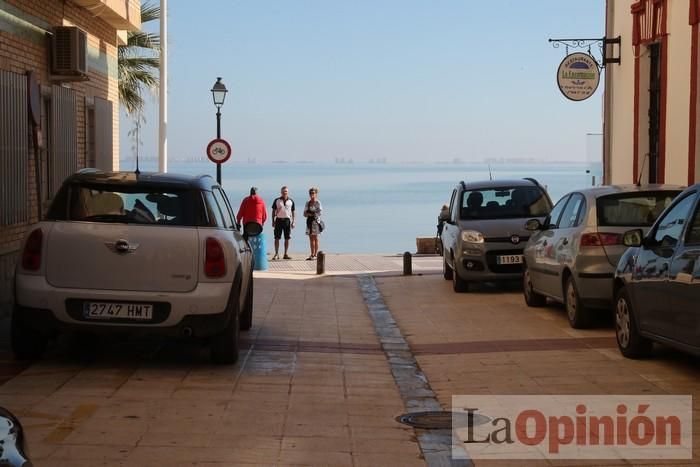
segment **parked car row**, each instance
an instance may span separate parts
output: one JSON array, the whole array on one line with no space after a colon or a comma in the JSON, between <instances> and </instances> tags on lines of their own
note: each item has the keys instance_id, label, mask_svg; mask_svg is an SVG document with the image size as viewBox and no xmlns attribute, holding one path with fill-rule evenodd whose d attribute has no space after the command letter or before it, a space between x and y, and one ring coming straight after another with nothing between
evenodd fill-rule
<instances>
[{"instance_id":1,"label":"parked car row","mask_svg":"<svg viewBox=\"0 0 700 467\"><path fill-rule=\"evenodd\" d=\"M441 219L445 224L442 235L444 278L452 281L455 292L466 292L470 282L504 280L522 277L525 303L532 307L543 306L548 298L564 305L570 325L575 328L585 328L600 310L614 310L617 341L623 355L633 358L648 355L655 340L700 355L700 316L696 303L700 297L700 184L687 188L671 185L652 185L606 186L574 191L565 195L552 207L546 191L533 179L467 183L462 182L453 190L449 215Z\"/></svg>"},{"instance_id":2,"label":"parked car row","mask_svg":"<svg viewBox=\"0 0 700 467\"><path fill-rule=\"evenodd\" d=\"M69 331L97 334L151 334L202 340L210 345L212 361L219 363L234 363L238 357L239 331L251 328L253 304L253 269L251 249L236 220L226 193L211 177L100 171L86 169L66 179L56 195L45 219L29 231L25 239L15 278L16 303L12 314L11 341L15 355L20 358L36 358L42 354L49 340Z\"/></svg>"}]
</instances>

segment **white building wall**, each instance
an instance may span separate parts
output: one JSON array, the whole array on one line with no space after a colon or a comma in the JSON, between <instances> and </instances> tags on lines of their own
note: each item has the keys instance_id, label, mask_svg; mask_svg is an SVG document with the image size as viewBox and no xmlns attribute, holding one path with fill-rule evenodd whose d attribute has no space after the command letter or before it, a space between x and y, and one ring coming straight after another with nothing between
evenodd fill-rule
<instances>
[{"instance_id":1,"label":"white building wall","mask_svg":"<svg viewBox=\"0 0 700 467\"><path fill-rule=\"evenodd\" d=\"M666 174L665 179L666 183L681 184L687 184L688 180L689 111L690 107L690 77L692 28L688 23L689 0L670 0L668 4L668 29L669 33L668 46L668 79L666 133L666 162L665 166Z\"/></svg>"},{"instance_id":2,"label":"white building wall","mask_svg":"<svg viewBox=\"0 0 700 467\"><path fill-rule=\"evenodd\" d=\"M629 183L637 180L640 174L634 174L634 138L635 124L634 119L635 97L635 49L633 45L633 29L634 17L631 12L631 7L637 0L608 0L607 37L622 36L621 64L608 64L605 72L611 76L606 91L609 109L606 115L606 137L609 141L608 145L609 183ZM689 22L690 0L665 0L666 16L667 45L665 51L667 62L666 72L665 143L665 183L688 184L688 161L690 124L689 120L691 89L691 68L692 28ZM638 170L643 173L642 181L647 179L649 163L646 156L649 151L648 143L649 71L649 54L647 45L640 45L639 50L639 99ZM700 167L696 167L696 177L700 177ZM700 125L697 132L700 139Z\"/></svg>"},{"instance_id":3,"label":"white building wall","mask_svg":"<svg viewBox=\"0 0 700 467\"><path fill-rule=\"evenodd\" d=\"M622 43L620 48L621 64L608 64L605 71L611 75L611 88L606 90L612 109L607 128L610 133L610 184L630 183L634 180L633 169L634 111L634 82L635 62L634 49L632 45L632 17L630 13L630 7L634 0L609 0L613 2L614 11L612 18L608 18L608 37L622 36Z\"/></svg>"}]
</instances>

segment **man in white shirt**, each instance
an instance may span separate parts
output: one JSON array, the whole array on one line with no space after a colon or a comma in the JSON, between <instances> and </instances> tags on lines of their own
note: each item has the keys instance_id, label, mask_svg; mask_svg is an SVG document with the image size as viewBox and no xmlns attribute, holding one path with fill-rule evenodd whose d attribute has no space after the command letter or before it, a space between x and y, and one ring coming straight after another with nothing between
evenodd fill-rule
<instances>
[{"instance_id":1,"label":"man in white shirt","mask_svg":"<svg viewBox=\"0 0 700 467\"><path fill-rule=\"evenodd\" d=\"M281 188L281 196L275 199L272 204L272 221L274 228L274 241L275 253L272 260L279 260L279 243L283 233L285 238L284 247L284 259L291 259L288 254L289 243L291 236L291 231L295 226L295 206L294 202L288 195L288 189L286 185Z\"/></svg>"}]
</instances>

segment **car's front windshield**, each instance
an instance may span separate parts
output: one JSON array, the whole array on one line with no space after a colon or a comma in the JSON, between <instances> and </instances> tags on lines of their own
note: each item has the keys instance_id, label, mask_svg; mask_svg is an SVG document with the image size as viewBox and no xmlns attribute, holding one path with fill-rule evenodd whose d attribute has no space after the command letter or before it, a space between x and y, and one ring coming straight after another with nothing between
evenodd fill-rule
<instances>
[{"instance_id":1,"label":"car's front windshield","mask_svg":"<svg viewBox=\"0 0 700 467\"><path fill-rule=\"evenodd\" d=\"M552 208L549 199L541 189L533 186L511 187L502 187L463 191L460 213L460 219L465 220L493 219L506 218L525 218L546 216Z\"/></svg>"}]
</instances>

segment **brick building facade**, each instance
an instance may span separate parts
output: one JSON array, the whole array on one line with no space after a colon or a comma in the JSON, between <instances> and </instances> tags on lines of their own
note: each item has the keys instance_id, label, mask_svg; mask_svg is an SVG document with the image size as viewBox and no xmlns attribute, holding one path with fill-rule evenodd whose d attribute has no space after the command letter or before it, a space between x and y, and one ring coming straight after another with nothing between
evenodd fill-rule
<instances>
[{"instance_id":1,"label":"brick building facade","mask_svg":"<svg viewBox=\"0 0 700 467\"><path fill-rule=\"evenodd\" d=\"M140 0L0 0L0 317L6 314L12 301L12 284L15 264L24 234L29 226L40 219L63 178L81 167L118 168L118 139L119 117L117 67L117 48L126 38L126 30L140 28ZM87 71L80 78L59 76L51 68L51 44L58 26L74 26L86 33L87 45L78 48L86 52Z\"/></svg>"}]
</instances>

